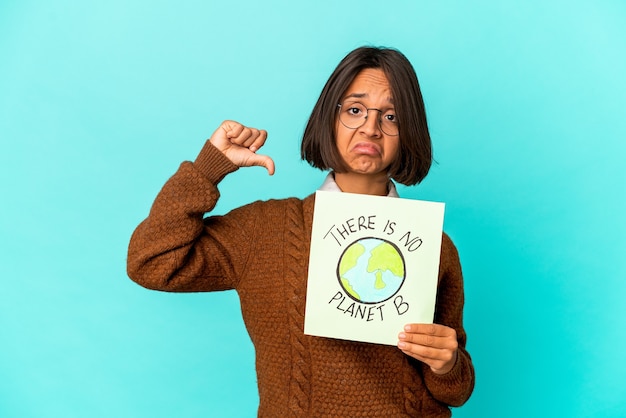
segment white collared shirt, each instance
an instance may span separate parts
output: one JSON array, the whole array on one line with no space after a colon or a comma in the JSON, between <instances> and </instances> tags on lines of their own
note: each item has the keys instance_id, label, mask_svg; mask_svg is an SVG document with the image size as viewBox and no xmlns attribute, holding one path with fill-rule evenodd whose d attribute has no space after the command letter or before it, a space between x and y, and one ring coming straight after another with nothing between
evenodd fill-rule
<instances>
[{"instance_id":1,"label":"white collared shirt","mask_svg":"<svg viewBox=\"0 0 626 418\"><path fill-rule=\"evenodd\" d=\"M336 183L332 172L329 172L324 181L318 190L324 191L339 192L343 192ZM389 191L387 197L399 197L395 185L393 181L389 180L389 183L388 187Z\"/></svg>"}]
</instances>

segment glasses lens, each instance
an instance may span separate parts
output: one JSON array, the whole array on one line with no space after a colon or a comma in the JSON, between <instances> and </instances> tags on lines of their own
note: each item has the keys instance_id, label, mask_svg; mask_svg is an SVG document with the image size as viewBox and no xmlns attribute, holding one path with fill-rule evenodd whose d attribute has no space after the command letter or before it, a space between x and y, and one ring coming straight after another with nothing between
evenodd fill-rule
<instances>
[{"instance_id":1,"label":"glasses lens","mask_svg":"<svg viewBox=\"0 0 626 418\"><path fill-rule=\"evenodd\" d=\"M360 127L365 123L367 116L367 111L366 107L362 104L358 102L354 102L346 101L341 106L339 110L340 112L340 121L347 127L351 129L355 129Z\"/></svg>"},{"instance_id":2,"label":"glasses lens","mask_svg":"<svg viewBox=\"0 0 626 418\"><path fill-rule=\"evenodd\" d=\"M356 129L362 126L367 119L369 111L374 111L380 123L381 130L386 134L392 136L398 135L398 124L395 110L391 109L383 112L377 109L368 109L361 102L346 101L339 106L339 117L342 124L351 129Z\"/></svg>"},{"instance_id":3,"label":"glasses lens","mask_svg":"<svg viewBox=\"0 0 626 418\"><path fill-rule=\"evenodd\" d=\"M384 112L380 115L381 117L380 121L381 125L381 130L386 134L391 136L395 136L399 134L398 123L397 114L396 116L395 110L390 109Z\"/></svg>"}]
</instances>

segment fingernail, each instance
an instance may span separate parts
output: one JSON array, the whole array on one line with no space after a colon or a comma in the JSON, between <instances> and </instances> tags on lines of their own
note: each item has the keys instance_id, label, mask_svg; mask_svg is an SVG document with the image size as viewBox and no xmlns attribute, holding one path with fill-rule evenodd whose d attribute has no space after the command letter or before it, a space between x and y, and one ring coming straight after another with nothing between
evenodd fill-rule
<instances>
[{"instance_id":1,"label":"fingernail","mask_svg":"<svg viewBox=\"0 0 626 418\"><path fill-rule=\"evenodd\" d=\"M400 338L398 339L404 339L406 338L406 334L402 333L400 333L398 337Z\"/></svg>"}]
</instances>

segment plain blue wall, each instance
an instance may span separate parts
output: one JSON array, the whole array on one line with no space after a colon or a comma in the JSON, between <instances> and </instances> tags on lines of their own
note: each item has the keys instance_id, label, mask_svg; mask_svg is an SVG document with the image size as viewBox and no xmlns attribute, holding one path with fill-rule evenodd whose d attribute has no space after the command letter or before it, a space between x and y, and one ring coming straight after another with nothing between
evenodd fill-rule
<instances>
[{"instance_id":1,"label":"plain blue wall","mask_svg":"<svg viewBox=\"0 0 626 418\"><path fill-rule=\"evenodd\" d=\"M270 131L266 152L275 158L278 173L270 179L260 167L239 171L223 181L220 212L256 199L310 194L324 176L299 161L298 144L306 119L328 75L345 53L362 44L396 46L413 61L422 86L438 163L422 186L401 190L402 196L447 202L446 229L459 246L466 278L466 326L477 373L477 386L469 403L454 412L455 417L621 417L626 415L625 305L626 287L626 210L624 162L626 147L626 4L623 0L575 1L263 1L47 1L5 0L0 3L0 247L0 417L148 417L255 416L257 401L253 353L233 292L184 295L157 293L138 287L125 276L126 247L132 230L145 216L156 193L182 160L194 158L205 140L223 119L232 118Z\"/></svg>"}]
</instances>

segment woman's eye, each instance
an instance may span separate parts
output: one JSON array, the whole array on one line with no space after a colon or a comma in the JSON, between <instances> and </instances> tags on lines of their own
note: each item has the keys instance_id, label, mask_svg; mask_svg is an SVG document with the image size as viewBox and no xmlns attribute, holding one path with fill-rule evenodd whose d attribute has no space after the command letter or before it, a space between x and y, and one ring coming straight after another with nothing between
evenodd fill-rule
<instances>
[{"instance_id":1,"label":"woman's eye","mask_svg":"<svg viewBox=\"0 0 626 418\"><path fill-rule=\"evenodd\" d=\"M352 115L359 115L361 113L361 109L356 107L352 107L348 109L348 113Z\"/></svg>"},{"instance_id":2,"label":"woman's eye","mask_svg":"<svg viewBox=\"0 0 626 418\"><path fill-rule=\"evenodd\" d=\"M389 113L385 115L385 120L389 121L390 122L397 123L397 119L395 114L393 114Z\"/></svg>"}]
</instances>

